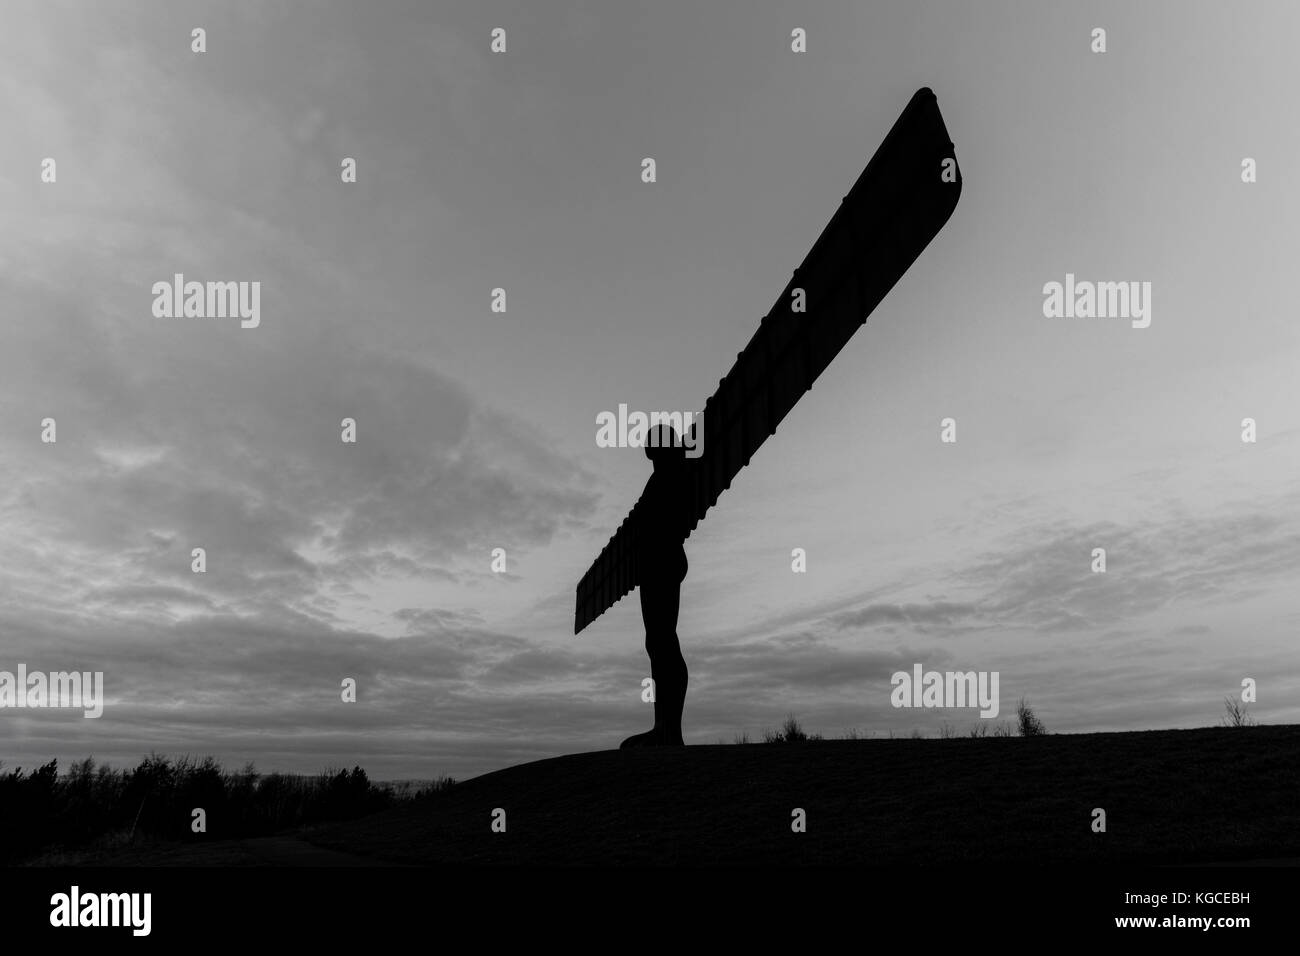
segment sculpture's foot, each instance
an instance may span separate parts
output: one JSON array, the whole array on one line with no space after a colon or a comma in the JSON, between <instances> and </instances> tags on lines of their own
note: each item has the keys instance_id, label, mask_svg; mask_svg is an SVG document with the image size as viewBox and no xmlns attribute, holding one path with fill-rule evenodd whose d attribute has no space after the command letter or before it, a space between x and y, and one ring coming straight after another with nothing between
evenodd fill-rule
<instances>
[{"instance_id":1,"label":"sculpture's foot","mask_svg":"<svg viewBox=\"0 0 1300 956\"><path fill-rule=\"evenodd\" d=\"M679 731L674 734L666 734L656 728L649 731L635 735L624 740L621 744L619 749L629 749L645 747L684 746L684 741Z\"/></svg>"},{"instance_id":2,"label":"sculpture's foot","mask_svg":"<svg viewBox=\"0 0 1300 956\"><path fill-rule=\"evenodd\" d=\"M634 735L624 740L620 745L620 749L628 749L657 746L661 745L660 736L657 730L652 729L650 731Z\"/></svg>"}]
</instances>

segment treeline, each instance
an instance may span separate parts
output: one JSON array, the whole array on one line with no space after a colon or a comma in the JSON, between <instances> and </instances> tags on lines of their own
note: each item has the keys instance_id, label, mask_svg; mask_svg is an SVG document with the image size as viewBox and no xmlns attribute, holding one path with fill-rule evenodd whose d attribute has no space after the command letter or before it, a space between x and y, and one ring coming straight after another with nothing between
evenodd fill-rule
<instances>
[{"instance_id":1,"label":"treeline","mask_svg":"<svg viewBox=\"0 0 1300 956\"><path fill-rule=\"evenodd\" d=\"M210 756L200 761L187 756L175 760L152 753L133 769L121 770L102 764L96 767L92 757L74 764L61 776L55 759L31 772L0 769L0 863L11 864L53 849L75 849L111 835L121 838L151 837L171 840L224 839L267 835L285 829L356 818L449 788L455 781L446 777L420 787L372 783L363 768L329 770L316 775L259 774L250 763L240 771L228 772ZM194 833L195 809L203 809L208 832Z\"/></svg>"}]
</instances>

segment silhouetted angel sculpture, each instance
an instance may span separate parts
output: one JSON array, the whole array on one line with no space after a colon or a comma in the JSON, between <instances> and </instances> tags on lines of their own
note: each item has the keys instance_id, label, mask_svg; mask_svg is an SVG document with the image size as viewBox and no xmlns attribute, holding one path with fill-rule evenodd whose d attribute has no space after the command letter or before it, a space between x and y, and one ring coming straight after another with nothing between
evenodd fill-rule
<instances>
[{"instance_id":1,"label":"silhouetted angel sculpture","mask_svg":"<svg viewBox=\"0 0 1300 956\"><path fill-rule=\"evenodd\" d=\"M684 745L681 723L688 676L676 629L680 599L680 588L688 567L683 543L687 535L689 512L689 465L679 434L669 425L659 425L646 440L645 453L655 468L643 495L636 532L639 572L638 586L654 689L655 726L649 731L625 739L620 748Z\"/></svg>"}]
</instances>

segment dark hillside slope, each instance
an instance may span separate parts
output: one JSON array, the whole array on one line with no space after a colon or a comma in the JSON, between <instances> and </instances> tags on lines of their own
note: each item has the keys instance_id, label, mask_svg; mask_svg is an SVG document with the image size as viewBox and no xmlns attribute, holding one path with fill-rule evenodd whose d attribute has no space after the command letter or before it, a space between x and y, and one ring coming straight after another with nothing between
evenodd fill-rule
<instances>
[{"instance_id":1,"label":"dark hillside slope","mask_svg":"<svg viewBox=\"0 0 1300 956\"><path fill-rule=\"evenodd\" d=\"M349 854L411 864L734 864L767 863L938 865L984 862L1207 862L1300 856L1300 726L1278 726L982 739L837 741L587 753L516 766L468 780L427 801L312 833L313 843ZM792 810L806 811L807 833L791 832ZM506 833L491 832L493 809L506 810ZM1092 811L1106 810L1106 833L1092 832Z\"/></svg>"}]
</instances>

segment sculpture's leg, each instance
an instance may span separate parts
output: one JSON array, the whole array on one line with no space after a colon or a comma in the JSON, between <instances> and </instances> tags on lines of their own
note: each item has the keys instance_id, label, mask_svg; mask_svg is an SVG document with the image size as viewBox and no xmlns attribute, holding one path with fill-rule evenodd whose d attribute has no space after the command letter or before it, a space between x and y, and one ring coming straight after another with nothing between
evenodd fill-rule
<instances>
[{"instance_id":1,"label":"sculpture's leg","mask_svg":"<svg viewBox=\"0 0 1300 956\"><path fill-rule=\"evenodd\" d=\"M680 596L680 580L663 585L653 597L654 627L647 627L647 651L651 660L651 673L655 683L655 731L659 744L680 746L684 743L682 733L682 716L688 680L688 673L676 630Z\"/></svg>"},{"instance_id":2,"label":"sculpture's leg","mask_svg":"<svg viewBox=\"0 0 1300 956\"><path fill-rule=\"evenodd\" d=\"M646 648L650 661L655 690L655 721L653 730L627 739L620 745L624 748L644 746L680 746L684 743L681 724L688 679L687 667L681 651L676 629L680 598L680 588L685 562L683 557L680 577L674 567L667 576L657 576L643 580L639 587L643 618L646 630Z\"/></svg>"}]
</instances>

